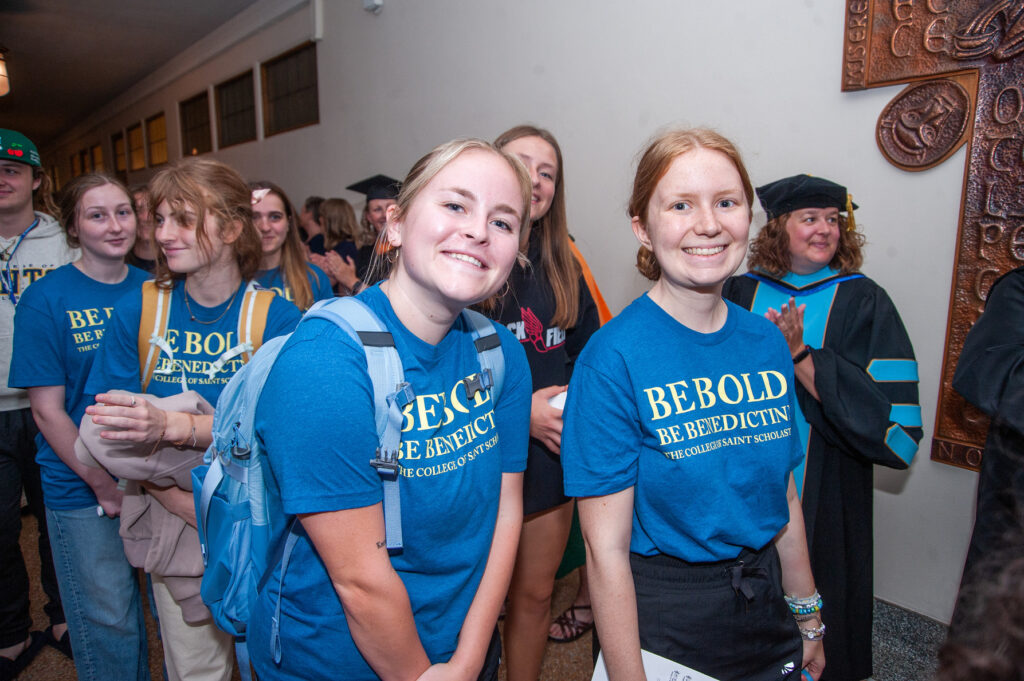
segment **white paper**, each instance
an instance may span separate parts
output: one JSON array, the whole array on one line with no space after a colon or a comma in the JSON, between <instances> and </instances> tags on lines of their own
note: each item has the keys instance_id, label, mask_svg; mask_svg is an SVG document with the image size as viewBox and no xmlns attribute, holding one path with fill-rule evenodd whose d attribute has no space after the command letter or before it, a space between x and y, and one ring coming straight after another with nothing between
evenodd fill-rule
<instances>
[{"instance_id":1,"label":"white paper","mask_svg":"<svg viewBox=\"0 0 1024 681\"><path fill-rule=\"evenodd\" d=\"M549 405L555 408L560 409L564 409L565 401L566 401L567 391L562 392L557 394L548 400Z\"/></svg>"},{"instance_id":2,"label":"white paper","mask_svg":"<svg viewBox=\"0 0 1024 681\"><path fill-rule=\"evenodd\" d=\"M673 661L642 649L642 660L647 681L718 681L718 680ZM600 652L591 681L609 681L603 657L603 652Z\"/></svg>"}]
</instances>

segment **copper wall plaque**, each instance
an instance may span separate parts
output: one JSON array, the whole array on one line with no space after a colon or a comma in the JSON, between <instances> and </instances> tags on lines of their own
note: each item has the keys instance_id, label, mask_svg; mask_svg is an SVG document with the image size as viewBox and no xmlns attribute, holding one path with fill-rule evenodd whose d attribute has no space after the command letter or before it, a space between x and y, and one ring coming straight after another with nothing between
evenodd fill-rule
<instances>
[{"instance_id":1,"label":"copper wall plaque","mask_svg":"<svg viewBox=\"0 0 1024 681\"><path fill-rule=\"evenodd\" d=\"M990 286L997 276L1024 263L1024 0L847 0L842 81L843 92L910 82L881 113L875 133L880 148L891 164L916 172L939 164L966 142L968 149L939 398L931 459L977 470L988 424L987 419L952 390L951 381L967 331L981 313Z\"/></svg>"},{"instance_id":2,"label":"copper wall plaque","mask_svg":"<svg viewBox=\"0 0 1024 681\"><path fill-rule=\"evenodd\" d=\"M876 134L879 147L890 162L906 170L922 170L939 164L963 144L971 108L971 99L966 89L954 80L942 79L922 82L909 87L890 102L879 117Z\"/></svg>"}]
</instances>

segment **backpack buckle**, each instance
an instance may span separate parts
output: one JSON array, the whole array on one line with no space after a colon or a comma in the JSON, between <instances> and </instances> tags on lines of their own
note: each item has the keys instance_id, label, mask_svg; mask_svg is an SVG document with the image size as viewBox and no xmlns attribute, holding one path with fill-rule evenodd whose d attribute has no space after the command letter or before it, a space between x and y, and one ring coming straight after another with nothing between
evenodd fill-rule
<instances>
[{"instance_id":1,"label":"backpack buckle","mask_svg":"<svg viewBox=\"0 0 1024 681\"><path fill-rule=\"evenodd\" d=\"M483 369L481 372L465 378L462 381L465 391L467 400L472 400L478 392L482 392L490 389L494 384L492 375L490 369Z\"/></svg>"},{"instance_id":2,"label":"backpack buckle","mask_svg":"<svg viewBox=\"0 0 1024 681\"><path fill-rule=\"evenodd\" d=\"M378 474L385 473L393 476L397 476L399 468L397 457L397 452L386 452L379 448L376 451L376 457L370 460L370 465L378 471Z\"/></svg>"},{"instance_id":3,"label":"backpack buckle","mask_svg":"<svg viewBox=\"0 0 1024 681\"><path fill-rule=\"evenodd\" d=\"M415 400L415 392L410 383L405 382L397 384L393 399L402 408L403 408Z\"/></svg>"}]
</instances>

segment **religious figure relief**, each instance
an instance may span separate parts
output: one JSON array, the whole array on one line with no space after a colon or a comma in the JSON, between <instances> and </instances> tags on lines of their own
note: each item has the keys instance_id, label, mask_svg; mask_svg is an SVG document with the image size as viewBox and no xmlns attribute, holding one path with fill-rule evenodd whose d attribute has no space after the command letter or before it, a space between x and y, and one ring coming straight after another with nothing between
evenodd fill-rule
<instances>
[{"instance_id":1,"label":"religious figure relief","mask_svg":"<svg viewBox=\"0 0 1024 681\"><path fill-rule=\"evenodd\" d=\"M875 136L885 158L901 169L918 172L943 162L965 143L968 149L940 391L932 448L932 459L977 470L988 419L951 389L952 376L968 330L980 314L992 283L999 275L1024 263L1024 0L847 0L842 89L847 91L909 83L880 113Z\"/></svg>"},{"instance_id":2,"label":"religious figure relief","mask_svg":"<svg viewBox=\"0 0 1024 681\"><path fill-rule=\"evenodd\" d=\"M909 87L889 103L879 118L876 135L879 146L889 161L899 167L917 170L928 168L940 163L961 145L967 128L970 99L966 90L954 81L944 79L927 82Z\"/></svg>"}]
</instances>

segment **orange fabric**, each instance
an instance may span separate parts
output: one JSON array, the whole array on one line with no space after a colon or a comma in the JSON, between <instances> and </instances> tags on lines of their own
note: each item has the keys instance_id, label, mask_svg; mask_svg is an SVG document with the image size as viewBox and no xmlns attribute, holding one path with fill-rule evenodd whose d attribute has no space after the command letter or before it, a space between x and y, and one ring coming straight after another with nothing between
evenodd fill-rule
<instances>
[{"instance_id":1,"label":"orange fabric","mask_svg":"<svg viewBox=\"0 0 1024 681\"><path fill-rule=\"evenodd\" d=\"M570 246L573 254L581 268L584 279L597 307L600 322L602 325L608 322L612 317L610 310L600 291L596 281L589 267L582 254L572 239L570 239Z\"/></svg>"}]
</instances>

